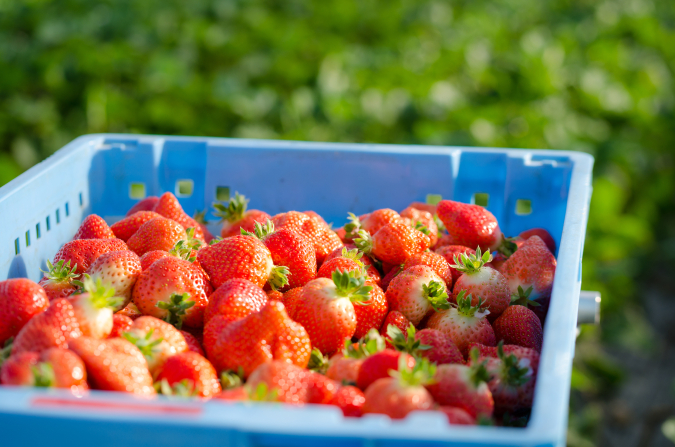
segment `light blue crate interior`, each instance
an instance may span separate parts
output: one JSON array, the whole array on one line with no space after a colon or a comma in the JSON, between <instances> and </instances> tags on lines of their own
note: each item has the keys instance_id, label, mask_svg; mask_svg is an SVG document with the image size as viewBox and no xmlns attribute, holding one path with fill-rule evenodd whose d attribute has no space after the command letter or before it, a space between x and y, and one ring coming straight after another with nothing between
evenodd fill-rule
<instances>
[{"instance_id":1,"label":"light blue crate interior","mask_svg":"<svg viewBox=\"0 0 675 447\"><path fill-rule=\"evenodd\" d=\"M74 233L84 217L93 212L113 223L139 200L131 197L131 185L143 185L147 196L173 191L188 214L211 206L219 187L242 193L251 199L249 206L274 214L289 210L315 210L336 226L344 224L348 210L359 215L386 206L400 211L413 201L424 201L429 193L471 204L476 193L488 194L487 208L495 215L507 237L538 226L549 230L558 245L558 267L548 319L532 418L527 429L450 427L433 414L419 414L397 423L379 417L345 420L331 408L289 409L278 406L249 406L209 403L201 407L203 414L178 423L176 415L127 414L123 412L91 411L75 406L62 409L36 407L33 403L45 392L0 388L0 422L3 426L46 425L65 436L68 425L90 434L109 433L111 446L120 440L113 435L120 430L134 434L124 437L129 445L144 445L151 434L162 430L162 445L183 445L198 439L221 445L374 445L409 445L411 439L420 445L521 445L525 446L564 445L571 362L574 351L574 332L579 293L581 256L591 190L592 156L573 152L452 147L349 144L104 134L80 137L51 157L0 189L0 208L4 217L0 234L0 279L23 276L39 281L41 268ZM100 402L137 400L111 393L93 393L90 398ZM35 441L60 439L40 430L32 432ZM531 204L531 214L516 213L519 199ZM179 195L178 182L192 184L192 194ZM271 424L260 415L266 414L275 421ZM153 404L164 405L165 399L156 399ZM244 412L252 421L241 419Z\"/></svg>"}]
</instances>

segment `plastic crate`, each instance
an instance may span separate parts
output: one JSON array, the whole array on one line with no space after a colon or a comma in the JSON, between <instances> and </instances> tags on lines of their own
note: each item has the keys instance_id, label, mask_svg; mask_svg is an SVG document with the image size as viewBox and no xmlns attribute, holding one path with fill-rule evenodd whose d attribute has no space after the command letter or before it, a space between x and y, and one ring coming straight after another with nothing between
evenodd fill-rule
<instances>
[{"instance_id":1,"label":"plastic crate","mask_svg":"<svg viewBox=\"0 0 675 447\"><path fill-rule=\"evenodd\" d=\"M184 445L277 446L294 445L353 446L443 445L462 446L563 446L565 442L570 381L581 274L581 259L591 191L593 157L578 152L422 146L354 144L102 134L82 136L0 189L0 210L3 216L0 234L0 278L27 277L39 281L41 268L75 232L85 215L95 213L113 222L137 201L129 193L145 188L145 195L158 195L167 190L176 193L187 213L209 207L219 194L237 191L251 198L251 206L272 214L288 210L315 210L339 227L345 222L347 210L359 214L383 207L400 210L413 201L424 201L428 194L470 203L476 193L489 194L487 207L497 218L504 233L511 236L533 227L544 227L556 238L558 265L548 317L532 416L526 428L448 426L442 414L414 413L401 422L376 414L357 419L344 419L337 408L325 406L288 407L284 405L180 401L163 398L145 400L118 393L93 392L80 398L59 391L0 387L0 426L4 427L3 445L27 445L39 442L65 446L92 444L99 446Z\"/></svg>"}]
</instances>

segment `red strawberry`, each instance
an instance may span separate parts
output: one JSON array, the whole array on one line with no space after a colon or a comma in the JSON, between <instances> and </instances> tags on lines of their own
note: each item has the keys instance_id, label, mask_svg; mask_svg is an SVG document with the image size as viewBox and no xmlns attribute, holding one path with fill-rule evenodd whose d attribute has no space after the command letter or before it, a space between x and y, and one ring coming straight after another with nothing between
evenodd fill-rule
<instances>
[{"instance_id":1,"label":"red strawberry","mask_svg":"<svg viewBox=\"0 0 675 447\"><path fill-rule=\"evenodd\" d=\"M362 408L365 401L365 395L361 390L353 386L344 386L339 388L330 402L330 404L339 407L342 411L344 416L349 417L360 417L362 414Z\"/></svg>"},{"instance_id":2,"label":"red strawberry","mask_svg":"<svg viewBox=\"0 0 675 447\"><path fill-rule=\"evenodd\" d=\"M279 301L283 302L283 298L284 294L280 291L276 290L269 289L271 290L266 290L265 293L267 294L268 300L272 300Z\"/></svg>"},{"instance_id":3,"label":"red strawberry","mask_svg":"<svg viewBox=\"0 0 675 447\"><path fill-rule=\"evenodd\" d=\"M438 216L445 226L449 234L453 239L455 245L463 245L469 247L474 247L478 246L484 251L496 250L502 240L502 233L493 214L486 209L480 206L467 204L448 200L442 200L437 207L437 212Z\"/></svg>"},{"instance_id":4,"label":"red strawberry","mask_svg":"<svg viewBox=\"0 0 675 447\"><path fill-rule=\"evenodd\" d=\"M40 354L40 362L44 365L50 365L53 376L53 381L51 386L58 388L67 388L74 392L80 392L88 389L86 368L81 358L71 350L56 348L51 348L44 351ZM38 369L41 369L39 364Z\"/></svg>"},{"instance_id":5,"label":"red strawberry","mask_svg":"<svg viewBox=\"0 0 675 447\"><path fill-rule=\"evenodd\" d=\"M125 307L121 310L117 312L116 313L116 314L120 314L128 317L134 320L142 316L142 315L136 306L133 302L131 302Z\"/></svg>"},{"instance_id":6,"label":"red strawberry","mask_svg":"<svg viewBox=\"0 0 675 447\"><path fill-rule=\"evenodd\" d=\"M436 410L445 414L448 420L451 425L476 425L476 419L473 417L463 409L458 407L445 406L441 406Z\"/></svg>"},{"instance_id":7,"label":"red strawberry","mask_svg":"<svg viewBox=\"0 0 675 447\"><path fill-rule=\"evenodd\" d=\"M39 353L29 351L25 351L11 356L2 363L0 370L0 384L4 385L25 386L36 386L36 383L42 383L50 380L44 378L42 373L37 367L39 363Z\"/></svg>"},{"instance_id":8,"label":"red strawberry","mask_svg":"<svg viewBox=\"0 0 675 447\"><path fill-rule=\"evenodd\" d=\"M265 292L259 287L248 280L235 278L227 281L214 292L210 295L208 304L205 311L204 318L205 324L216 315L224 315L233 321L246 317L252 313L260 311L268 302L268 298Z\"/></svg>"},{"instance_id":9,"label":"red strawberry","mask_svg":"<svg viewBox=\"0 0 675 447\"><path fill-rule=\"evenodd\" d=\"M370 213L361 219L357 218L352 214L350 212L350 220L358 226L359 228L364 230L373 235L383 227L391 223L399 221L402 217L397 212L391 209L386 208L376 210Z\"/></svg>"},{"instance_id":10,"label":"red strawberry","mask_svg":"<svg viewBox=\"0 0 675 447\"><path fill-rule=\"evenodd\" d=\"M413 255L407 259L403 265L402 270L406 270L417 265L424 265L431 268L444 282L449 290L452 290L453 278L451 267L447 260L441 255L431 252L423 252Z\"/></svg>"},{"instance_id":11,"label":"red strawberry","mask_svg":"<svg viewBox=\"0 0 675 447\"><path fill-rule=\"evenodd\" d=\"M186 233L183 226L170 219L161 217L157 217L146 222L131 236L127 242L130 250L141 256L148 252L156 250L170 251L178 241L186 239Z\"/></svg>"},{"instance_id":12,"label":"red strawberry","mask_svg":"<svg viewBox=\"0 0 675 447\"><path fill-rule=\"evenodd\" d=\"M514 305L508 307L502 314L493 324L495 335L497 340L502 340L507 344L517 345L533 349L538 352L541 352L543 337L543 332L541 322L536 314L525 306L519 305Z\"/></svg>"},{"instance_id":13,"label":"red strawberry","mask_svg":"<svg viewBox=\"0 0 675 447\"><path fill-rule=\"evenodd\" d=\"M302 326L289 318L282 303L273 300L259 312L250 315L227 325L219 335L214 347L210 353L210 358L218 371L241 369L245 378L261 364L275 360L282 360L301 367L306 367L309 360L311 349L310 341L306 331Z\"/></svg>"},{"instance_id":14,"label":"red strawberry","mask_svg":"<svg viewBox=\"0 0 675 447\"><path fill-rule=\"evenodd\" d=\"M57 348L50 348L39 354L35 352L22 352L11 357L3 364L0 373L0 384L9 385L64 388L70 389L74 392L80 392L88 389L86 378L86 370L83 362L75 353L69 350Z\"/></svg>"},{"instance_id":15,"label":"red strawberry","mask_svg":"<svg viewBox=\"0 0 675 447\"><path fill-rule=\"evenodd\" d=\"M188 261L170 256L154 262L149 269L141 273L134 287L132 294L132 300L143 314L163 319L180 328L184 322L187 326L198 327L203 326L203 316L208 300L207 296L212 292L211 285L204 281L204 278L198 267Z\"/></svg>"},{"instance_id":16,"label":"red strawberry","mask_svg":"<svg viewBox=\"0 0 675 447\"><path fill-rule=\"evenodd\" d=\"M254 232L256 222L263 223L272 218L268 214L262 211L253 209L247 210L248 199L236 192L235 196L229 199L228 204L214 203L213 207L215 210L214 215L220 217L223 224L221 231L221 237L225 238L233 236L240 235L241 228L249 232Z\"/></svg>"},{"instance_id":17,"label":"red strawberry","mask_svg":"<svg viewBox=\"0 0 675 447\"><path fill-rule=\"evenodd\" d=\"M103 284L99 278L97 282L85 275L84 281L82 283L83 293L77 294L68 298L68 301L72 304L75 317L77 319L82 335L94 338L107 338L111 332L113 327L113 309L118 308L122 302L122 298L114 296L114 289Z\"/></svg>"},{"instance_id":18,"label":"red strawberry","mask_svg":"<svg viewBox=\"0 0 675 447\"><path fill-rule=\"evenodd\" d=\"M188 346L188 350L196 353L202 356L206 356L204 351L199 340L192 334L183 330L178 331L182 334Z\"/></svg>"},{"instance_id":19,"label":"red strawberry","mask_svg":"<svg viewBox=\"0 0 675 447\"><path fill-rule=\"evenodd\" d=\"M539 236L553 255L556 251L556 242L548 231L544 229L540 228L536 228L524 231L519 234L519 239L526 240L533 236Z\"/></svg>"},{"instance_id":20,"label":"red strawberry","mask_svg":"<svg viewBox=\"0 0 675 447\"><path fill-rule=\"evenodd\" d=\"M21 278L0 281L0 344L4 344L6 340L17 335L22 328L35 316L45 311L49 305L49 301L45 290L40 286L29 279Z\"/></svg>"},{"instance_id":21,"label":"red strawberry","mask_svg":"<svg viewBox=\"0 0 675 447\"><path fill-rule=\"evenodd\" d=\"M152 250L154 251L149 251L140 257L141 267L142 271L146 271L154 262L165 257L170 256L169 252L162 250Z\"/></svg>"},{"instance_id":22,"label":"red strawberry","mask_svg":"<svg viewBox=\"0 0 675 447\"><path fill-rule=\"evenodd\" d=\"M401 264L401 265L391 269L384 277L381 282L381 287L386 291L391 283L392 280L400 273L404 270L403 268L403 264Z\"/></svg>"},{"instance_id":23,"label":"red strawberry","mask_svg":"<svg viewBox=\"0 0 675 447\"><path fill-rule=\"evenodd\" d=\"M437 206L429 203L419 202L413 202L407 207L409 208L413 208L421 211L425 211L431 214L431 215L435 215L436 214Z\"/></svg>"},{"instance_id":24,"label":"red strawberry","mask_svg":"<svg viewBox=\"0 0 675 447\"><path fill-rule=\"evenodd\" d=\"M115 236L113 232L103 218L95 214L91 214L85 218L72 240L83 239L103 239L114 238Z\"/></svg>"},{"instance_id":25,"label":"red strawberry","mask_svg":"<svg viewBox=\"0 0 675 447\"><path fill-rule=\"evenodd\" d=\"M438 240L438 227L432 213L411 207L409 207L401 212L401 217L407 220L414 229L420 225L428 231L422 231L430 237L430 246L434 246Z\"/></svg>"},{"instance_id":26,"label":"red strawberry","mask_svg":"<svg viewBox=\"0 0 675 447\"><path fill-rule=\"evenodd\" d=\"M387 289L386 296L391 309L399 311L415 325L418 325L427 314L435 309L449 309L447 290L445 283L429 266L416 265L404 271L394 278Z\"/></svg>"},{"instance_id":27,"label":"red strawberry","mask_svg":"<svg viewBox=\"0 0 675 447\"><path fill-rule=\"evenodd\" d=\"M438 240L432 247L432 250L436 252L441 248L446 246L455 245L455 241L453 236L451 236L448 234L443 234Z\"/></svg>"},{"instance_id":28,"label":"red strawberry","mask_svg":"<svg viewBox=\"0 0 675 447\"><path fill-rule=\"evenodd\" d=\"M411 323L403 314L397 311L390 311L387 315L380 329L380 333L384 336L386 336L389 325L393 325L399 329L403 332L405 332Z\"/></svg>"},{"instance_id":29,"label":"red strawberry","mask_svg":"<svg viewBox=\"0 0 675 447\"><path fill-rule=\"evenodd\" d=\"M457 280L454 287L452 297L455 302L458 295L463 292L473 297L471 305L477 305L478 301L482 299L483 304L490 312L488 319L493 322L509 305L511 301L511 295L506 280L502 274L491 268L484 265L493 259L489 251L482 254L479 246L475 255L460 255L455 258L455 263L452 267L463 273Z\"/></svg>"},{"instance_id":30,"label":"red strawberry","mask_svg":"<svg viewBox=\"0 0 675 447\"><path fill-rule=\"evenodd\" d=\"M116 338L104 340L99 340L88 337L80 337L70 342L70 347L85 363L90 383L94 389L125 392L148 396L155 395L152 378L147 367L147 363L142 354L133 344L122 338Z\"/></svg>"},{"instance_id":31,"label":"red strawberry","mask_svg":"<svg viewBox=\"0 0 675 447\"><path fill-rule=\"evenodd\" d=\"M354 306L354 310L356 315L357 323L356 329L353 336L356 338L363 338L372 329L378 330L381 326L389 310L388 302L385 294L383 290L373 282L367 279L365 285L371 287L368 300L362 302L362 304Z\"/></svg>"},{"instance_id":32,"label":"red strawberry","mask_svg":"<svg viewBox=\"0 0 675 447\"><path fill-rule=\"evenodd\" d=\"M43 287L50 301L55 299L68 297L78 289L74 282L79 276L76 272L77 266L70 267L70 261L64 263L63 259L54 265L47 259L47 271L43 271L44 275L38 284Z\"/></svg>"},{"instance_id":33,"label":"red strawberry","mask_svg":"<svg viewBox=\"0 0 675 447\"><path fill-rule=\"evenodd\" d=\"M343 245L341 239L328 226L316 219L314 219L307 215L296 211L291 211L286 213L276 215L272 218L272 222L277 230L285 228L302 235L314 246L316 257L317 265L321 265L328 254Z\"/></svg>"},{"instance_id":34,"label":"red strawberry","mask_svg":"<svg viewBox=\"0 0 675 447\"><path fill-rule=\"evenodd\" d=\"M152 211L159 200L159 197L153 196L148 196L137 203L128 210L126 216L130 216L137 212L142 211Z\"/></svg>"},{"instance_id":35,"label":"red strawberry","mask_svg":"<svg viewBox=\"0 0 675 447\"><path fill-rule=\"evenodd\" d=\"M323 354L328 355L342 349L345 338L350 338L354 335L357 325L356 314L353 305L360 305L370 299L371 286L365 286L365 278L350 272L338 272L333 273L333 279L317 278L304 286L303 291L297 302L294 316L297 321L305 327L312 342L312 346L318 348Z\"/></svg>"},{"instance_id":36,"label":"red strawberry","mask_svg":"<svg viewBox=\"0 0 675 447\"><path fill-rule=\"evenodd\" d=\"M524 291L532 286L531 299L546 306L550 298L556 267L556 259L539 236L532 236L524 242L521 246L502 266L501 271L507 281L511 293L516 294L520 286Z\"/></svg>"},{"instance_id":37,"label":"red strawberry","mask_svg":"<svg viewBox=\"0 0 675 447\"><path fill-rule=\"evenodd\" d=\"M450 406L462 408L474 418L481 416L486 417L491 417L494 409L494 404L492 395L487 384L490 379L484 363L474 363L470 366L455 364L447 364L438 366L434 377L435 383L426 386L436 402L442 406Z\"/></svg>"},{"instance_id":38,"label":"red strawberry","mask_svg":"<svg viewBox=\"0 0 675 447\"><path fill-rule=\"evenodd\" d=\"M55 265L62 260L66 263L70 261L72 267L77 267L75 273L79 275L86 272L92 263L101 255L111 251L128 250L129 248L122 240L114 238L108 239L80 239L71 241L64 244L54 257L53 264Z\"/></svg>"},{"instance_id":39,"label":"red strawberry","mask_svg":"<svg viewBox=\"0 0 675 447\"><path fill-rule=\"evenodd\" d=\"M209 230L207 224L210 223L205 220L206 213L206 209L201 211L196 211L193 218L198 224L201 230L204 235L204 242L208 244L214 239L213 235Z\"/></svg>"},{"instance_id":40,"label":"red strawberry","mask_svg":"<svg viewBox=\"0 0 675 447\"><path fill-rule=\"evenodd\" d=\"M467 255L467 256L476 254L475 250L464 246L458 245L448 245L440 248L436 250L436 253L444 257L449 264L452 275L453 283L463 274L451 266L455 264L454 260L455 256L459 257L463 254Z\"/></svg>"},{"instance_id":41,"label":"red strawberry","mask_svg":"<svg viewBox=\"0 0 675 447\"><path fill-rule=\"evenodd\" d=\"M198 353L188 351L174 355L165 362L157 378L157 382L162 383L162 389L165 389L164 382L170 387L172 387L184 381L191 390L198 396L204 398L209 398L213 397L221 392L221 386L215 370L209 361Z\"/></svg>"},{"instance_id":42,"label":"red strawberry","mask_svg":"<svg viewBox=\"0 0 675 447\"><path fill-rule=\"evenodd\" d=\"M356 384L358 379L359 371L364 360L368 357L384 350L385 346L384 338L374 330L370 330L366 336L362 338L356 343L348 343L345 349L331 357L328 363L328 367L326 372L326 376L341 383L349 383Z\"/></svg>"},{"instance_id":43,"label":"red strawberry","mask_svg":"<svg viewBox=\"0 0 675 447\"><path fill-rule=\"evenodd\" d=\"M360 250L367 254L371 254L380 260L393 264L400 264L404 262L412 255L425 251L430 245L430 240L428 236L422 232L405 224L404 222L399 221L384 226L371 236L366 232L362 230L359 233L359 238L355 239L355 243Z\"/></svg>"},{"instance_id":44,"label":"red strawberry","mask_svg":"<svg viewBox=\"0 0 675 447\"><path fill-rule=\"evenodd\" d=\"M404 332L392 325L387 331L391 343L396 350L408 353L414 356L423 357L436 364L457 363L464 364L464 358L455 344L449 336L435 329L425 329L418 332L412 324Z\"/></svg>"},{"instance_id":45,"label":"red strawberry","mask_svg":"<svg viewBox=\"0 0 675 447\"><path fill-rule=\"evenodd\" d=\"M312 372L292 364L281 361L272 361L261 364L250 376L246 385L251 389L263 391L265 394L269 393L273 395L277 401L292 404L316 403L317 398L329 396L337 390L337 384L317 373ZM315 389L310 391L310 387Z\"/></svg>"},{"instance_id":46,"label":"red strawberry","mask_svg":"<svg viewBox=\"0 0 675 447\"><path fill-rule=\"evenodd\" d=\"M73 307L67 299L58 299L51 302L48 308L43 312L33 316L18 333L12 345L12 355L27 351L40 352L52 347L67 348L72 340L82 335Z\"/></svg>"},{"instance_id":47,"label":"red strawberry","mask_svg":"<svg viewBox=\"0 0 675 447\"><path fill-rule=\"evenodd\" d=\"M171 357L179 353L188 351L188 346L182 333L174 327L166 322L150 316L146 316L135 319L129 330L123 334L124 338L136 346L145 358L149 370L153 375L160 371L165 362Z\"/></svg>"},{"instance_id":48,"label":"red strawberry","mask_svg":"<svg viewBox=\"0 0 675 447\"><path fill-rule=\"evenodd\" d=\"M385 414L394 419L402 419L410 412L418 410L430 410L434 405L434 401L430 393L425 389L424 385L429 382L435 373L436 367L424 359L412 367L408 366L402 358L398 371L391 371L391 377L380 378L367 388L365 392L365 402L362 407L363 414L374 413Z\"/></svg>"},{"instance_id":49,"label":"red strawberry","mask_svg":"<svg viewBox=\"0 0 675 447\"><path fill-rule=\"evenodd\" d=\"M325 258L321 267L332 259L341 257L350 259L361 262L365 266L367 275L372 281L381 286L381 275L372 259L368 256L364 256L363 253L358 250L354 244L348 244L343 247L338 247ZM331 276L323 276L327 278ZM320 277L322 275L316 275Z\"/></svg>"},{"instance_id":50,"label":"red strawberry","mask_svg":"<svg viewBox=\"0 0 675 447\"><path fill-rule=\"evenodd\" d=\"M303 287L299 287L290 290L284 293L282 301L286 308L289 315L292 319L295 319L295 313L297 305L298 300L302 294Z\"/></svg>"},{"instance_id":51,"label":"red strawberry","mask_svg":"<svg viewBox=\"0 0 675 447\"><path fill-rule=\"evenodd\" d=\"M389 370L399 370L401 362L411 368L415 365L415 359L407 353L403 353L390 349L386 349L375 353L366 358L361 365L357 378L356 384L360 389L365 390L374 382L379 379L389 377Z\"/></svg>"},{"instance_id":52,"label":"red strawberry","mask_svg":"<svg viewBox=\"0 0 675 447\"><path fill-rule=\"evenodd\" d=\"M219 336L229 324L234 321L224 315L214 315L205 326L203 332L203 346L206 353L206 357L210 359L214 359L213 355L217 341Z\"/></svg>"},{"instance_id":53,"label":"red strawberry","mask_svg":"<svg viewBox=\"0 0 675 447\"><path fill-rule=\"evenodd\" d=\"M129 331L131 327L134 320L127 316L116 312L113 316L113 326L108 338L113 338L122 336L123 333Z\"/></svg>"},{"instance_id":54,"label":"red strawberry","mask_svg":"<svg viewBox=\"0 0 675 447\"><path fill-rule=\"evenodd\" d=\"M306 403L313 404L330 404L334 398L339 387L338 383L328 378L321 374L312 371L311 370L304 380L307 390Z\"/></svg>"},{"instance_id":55,"label":"red strawberry","mask_svg":"<svg viewBox=\"0 0 675 447\"><path fill-rule=\"evenodd\" d=\"M166 192L161 196L153 209L153 211L163 216L176 222L186 229L191 228L195 228L195 237L200 241L205 242L204 234L203 234L202 229L198 222L184 212L177 198L171 192Z\"/></svg>"},{"instance_id":56,"label":"red strawberry","mask_svg":"<svg viewBox=\"0 0 675 447\"><path fill-rule=\"evenodd\" d=\"M114 289L114 296L122 298L122 302L117 308L117 310L125 307L131 300L133 288L142 271L140 258L133 252L129 250L115 251L106 253L97 258L91 265L87 271L92 280L96 281L100 280L105 285Z\"/></svg>"},{"instance_id":57,"label":"red strawberry","mask_svg":"<svg viewBox=\"0 0 675 447\"><path fill-rule=\"evenodd\" d=\"M486 317L487 311L481 310L482 302L481 300L477 306L471 306L471 295L465 297L462 291L457 298L457 307L453 307L433 314L427 324L428 328L436 329L450 336L464 356L468 356L468 348L469 344L475 342L490 346L496 345L495 333Z\"/></svg>"},{"instance_id":58,"label":"red strawberry","mask_svg":"<svg viewBox=\"0 0 675 447\"><path fill-rule=\"evenodd\" d=\"M139 211L113 224L110 228L116 237L126 242L134 235L143 224L155 218L162 217L161 215L152 211Z\"/></svg>"}]
</instances>

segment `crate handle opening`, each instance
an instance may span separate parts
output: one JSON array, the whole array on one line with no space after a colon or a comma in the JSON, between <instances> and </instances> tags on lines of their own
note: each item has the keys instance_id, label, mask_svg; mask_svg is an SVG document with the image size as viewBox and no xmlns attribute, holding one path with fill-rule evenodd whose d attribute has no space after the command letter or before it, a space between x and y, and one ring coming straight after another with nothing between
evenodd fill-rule
<instances>
[{"instance_id":1,"label":"crate handle opening","mask_svg":"<svg viewBox=\"0 0 675 447\"><path fill-rule=\"evenodd\" d=\"M483 207L487 207L489 202L489 194L487 193L477 192L473 194L471 201L472 204L478 205Z\"/></svg>"},{"instance_id":2,"label":"crate handle opening","mask_svg":"<svg viewBox=\"0 0 675 447\"><path fill-rule=\"evenodd\" d=\"M50 229L50 216L46 216L46 230L49 231L50 231L51 227Z\"/></svg>"},{"instance_id":3,"label":"crate handle opening","mask_svg":"<svg viewBox=\"0 0 675 447\"><path fill-rule=\"evenodd\" d=\"M177 197L189 197L193 194L194 184L193 180L189 179L181 179L176 181L175 193Z\"/></svg>"},{"instance_id":4,"label":"crate handle opening","mask_svg":"<svg viewBox=\"0 0 675 447\"><path fill-rule=\"evenodd\" d=\"M142 199L146 197L146 187L145 183L136 182L129 184L129 197L133 199Z\"/></svg>"},{"instance_id":5,"label":"crate handle opening","mask_svg":"<svg viewBox=\"0 0 675 447\"><path fill-rule=\"evenodd\" d=\"M531 200L525 199L517 199L516 201L515 212L517 215L528 215L532 213L532 209Z\"/></svg>"},{"instance_id":6,"label":"crate handle opening","mask_svg":"<svg viewBox=\"0 0 675 447\"><path fill-rule=\"evenodd\" d=\"M216 186L216 192L215 196L217 201L219 201L224 202L229 200L230 196L230 190L229 186Z\"/></svg>"},{"instance_id":7,"label":"crate handle opening","mask_svg":"<svg viewBox=\"0 0 675 447\"><path fill-rule=\"evenodd\" d=\"M69 204L70 203L66 202L64 207L65 209L65 213L66 217L69 217Z\"/></svg>"},{"instance_id":8,"label":"crate handle opening","mask_svg":"<svg viewBox=\"0 0 675 447\"><path fill-rule=\"evenodd\" d=\"M41 223L37 223L36 226L36 239L39 239L41 237L40 224Z\"/></svg>"},{"instance_id":9,"label":"crate handle opening","mask_svg":"<svg viewBox=\"0 0 675 447\"><path fill-rule=\"evenodd\" d=\"M15 250L15 255L18 255L20 252L20 242L19 238L16 238L14 242Z\"/></svg>"}]
</instances>

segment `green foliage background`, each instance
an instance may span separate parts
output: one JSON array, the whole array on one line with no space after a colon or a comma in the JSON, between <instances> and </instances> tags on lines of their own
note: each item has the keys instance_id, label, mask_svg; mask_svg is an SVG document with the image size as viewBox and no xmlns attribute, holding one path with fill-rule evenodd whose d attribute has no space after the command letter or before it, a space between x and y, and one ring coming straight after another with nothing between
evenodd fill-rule
<instances>
[{"instance_id":1,"label":"green foliage background","mask_svg":"<svg viewBox=\"0 0 675 447\"><path fill-rule=\"evenodd\" d=\"M127 0L92 2L84 0L0 0L0 186L79 135L94 132L125 132L344 141L570 149L588 152L596 157L594 192L583 265L584 288L604 293L602 328L585 329L580 338L573 383L570 445L594 445L605 401L622 382L622 369L605 351L613 346L648 352L655 336L643 314L639 290L655 281L655 264L671 270L675 261L674 172L675 124L675 2L650 0L549 0L441 1L411 0L358 2L346 0L302 1Z\"/></svg>"}]
</instances>

